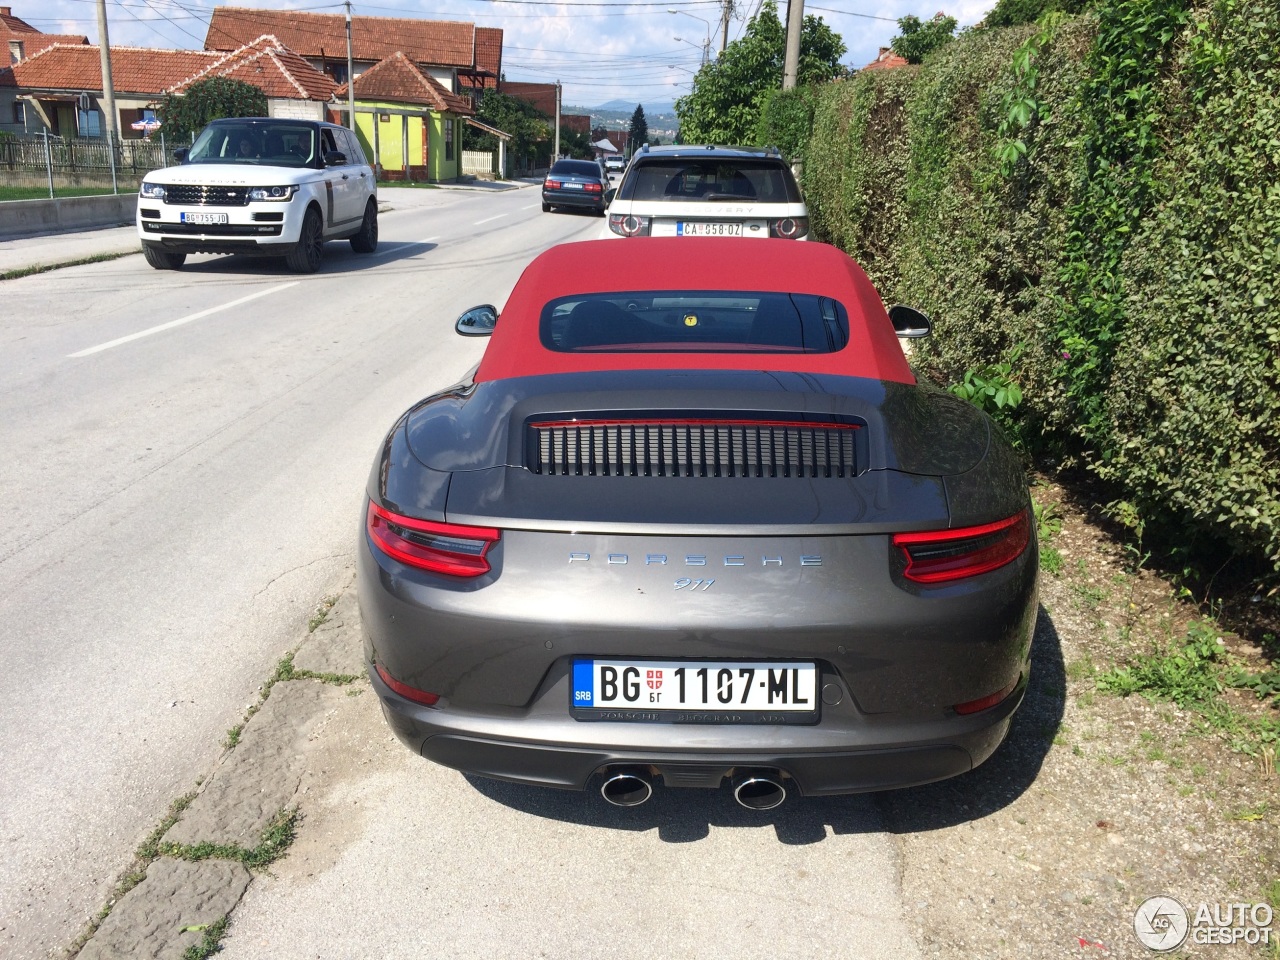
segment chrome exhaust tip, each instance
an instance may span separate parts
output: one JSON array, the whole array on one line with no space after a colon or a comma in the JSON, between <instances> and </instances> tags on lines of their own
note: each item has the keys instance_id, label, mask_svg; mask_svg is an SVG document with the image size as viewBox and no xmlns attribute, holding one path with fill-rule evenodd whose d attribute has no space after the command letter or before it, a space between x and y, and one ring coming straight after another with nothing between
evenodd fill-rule
<instances>
[{"instance_id":1,"label":"chrome exhaust tip","mask_svg":"<svg viewBox=\"0 0 1280 960\"><path fill-rule=\"evenodd\" d=\"M654 793L650 778L646 772L634 769L615 769L606 772L606 778L601 787L601 795L610 804L622 807L636 807L648 801Z\"/></svg>"},{"instance_id":2,"label":"chrome exhaust tip","mask_svg":"<svg viewBox=\"0 0 1280 960\"><path fill-rule=\"evenodd\" d=\"M774 809L781 805L786 799L787 791L780 778L771 773L763 772L740 774L733 782L733 798L744 808L755 811L762 811Z\"/></svg>"}]
</instances>

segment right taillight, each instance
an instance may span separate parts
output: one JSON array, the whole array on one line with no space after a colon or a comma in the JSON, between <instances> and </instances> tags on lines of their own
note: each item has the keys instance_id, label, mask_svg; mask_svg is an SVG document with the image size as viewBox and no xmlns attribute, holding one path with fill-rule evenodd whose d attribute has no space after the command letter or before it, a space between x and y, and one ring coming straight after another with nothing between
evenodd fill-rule
<instances>
[{"instance_id":1,"label":"right taillight","mask_svg":"<svg viewBox=\"0 0 1280 960\"><path fill-rule=\"evenodd\" d=\"M612 232L624 237L648 236L650 232L650 218L646 216L636 216L624 214L609 214L609 226Z\"/></svg>"},{"instance_id":2,"label":"right taillight","mask_svg":"<svg viewBox=\"0 0 1280 960\"><path fill-rule=\"evenodd\" d=\"M807 235L809 228L808 217L787 217L769 221L770 236L786 239L798 239Z\"/></svg>"},{"instance_id":3,"label":"right taillight","mask_svg":"<svg viewBox=\"0 0 1280 960\"><path fill-rule=\"evenodd\" d=\"M906 561L903 577L915 583L933 584L964 579L997 569L1017 559L1027 549L1031 534L1029 511L1024 510L1008 518L989 524L948 530L895 534L892 539L893 545L902 551Z\"/></svg>"},{"instance_id":4,"label":"right taillight","mask_svg":"<svg viewBox=\"0 0 1280 960\"><path fill-rule=\"evenodd\" d=\"M429 521L403 516L384 509L370 501L366 521L367 534L383 552L400 562L416 568L456 577L473 578L489 572L491 567L485 554L501 537L498 529Z\"/></svg>"}]
</instances>

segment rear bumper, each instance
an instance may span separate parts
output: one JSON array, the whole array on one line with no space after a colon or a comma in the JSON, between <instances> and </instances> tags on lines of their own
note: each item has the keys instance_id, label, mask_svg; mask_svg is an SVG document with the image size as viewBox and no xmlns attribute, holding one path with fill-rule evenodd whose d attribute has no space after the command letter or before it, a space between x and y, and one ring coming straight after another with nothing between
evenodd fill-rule
<instances>
[{"instance_id":1,"label":"rear bumper","mask_svg":"<svg viewBox=\"0 0 1280 960\"><path fill-rule=\"evenodd\" d=\"M568 192L564 191L550 192L544 190L542 194L542 202L554 206L568 206L579 207L601 211L605 208L603 197L582 192Z\"/></svg>"},{"instance_id":2,"label":"rear bumper","mask_svg":"<svg viewBox=\"0 0 1280 960\"><path fill-rule=\"evenodd\" d=\"M646 767L669 787L716 787L739 771L764 769L784 775L802 795L817 796L886 790L933 782L968 772L988 758L1004 739L1027 686L1025 670L1013 694L995 707L972 716L917 724L848 724L835 709L813 726L712 725L580 722L564 716L569 694L567 675L549 682L529 710L510 711L503 716L421 706L394 694L372 669L369 674L390 727L404 744L428 760L471 774L530 785L583 790L594 776L613 766Z\"/></svg>"}]
</instances>

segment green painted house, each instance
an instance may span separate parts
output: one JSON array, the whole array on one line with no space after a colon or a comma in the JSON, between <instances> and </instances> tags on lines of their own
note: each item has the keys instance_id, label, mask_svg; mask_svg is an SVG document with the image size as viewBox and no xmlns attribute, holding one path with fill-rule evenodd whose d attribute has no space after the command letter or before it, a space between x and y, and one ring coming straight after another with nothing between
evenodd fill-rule
<instances>
[{"instance_id":1,"label":"green painted house","mask_svg":"<svg viewBox=\"0 0 1280 960\"><path fill-rule=\"evenodd\" d=\"M462 123L474 114L469 98L455 94L423 70L402 52L396 52L359 75L354 82L356 128L362 144L382 179L441 182L459 179L462 169ZM340 104L348 99L345 85L334 96Z\"/></svg>"}]
</instances>

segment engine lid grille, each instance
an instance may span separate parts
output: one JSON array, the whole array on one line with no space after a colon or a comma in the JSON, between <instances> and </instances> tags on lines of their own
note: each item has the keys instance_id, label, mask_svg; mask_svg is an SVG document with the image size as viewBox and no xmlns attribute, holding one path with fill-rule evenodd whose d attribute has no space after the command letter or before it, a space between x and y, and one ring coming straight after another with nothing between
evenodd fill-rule
<instances>
[{"instance_id":1,"label":"engine lid grille","mask_svg":"<svg viewBox=\"0 0 1280 960\"><path fill-rule=\"evenodd\" d=\"M593 419L534 422L528 423L528 466L535 474L563 476L802 478L845 478L857 475L856 437L860 424L833 422L814 423L790 419L645 419Z\"/></svg>"}]
</instances>

